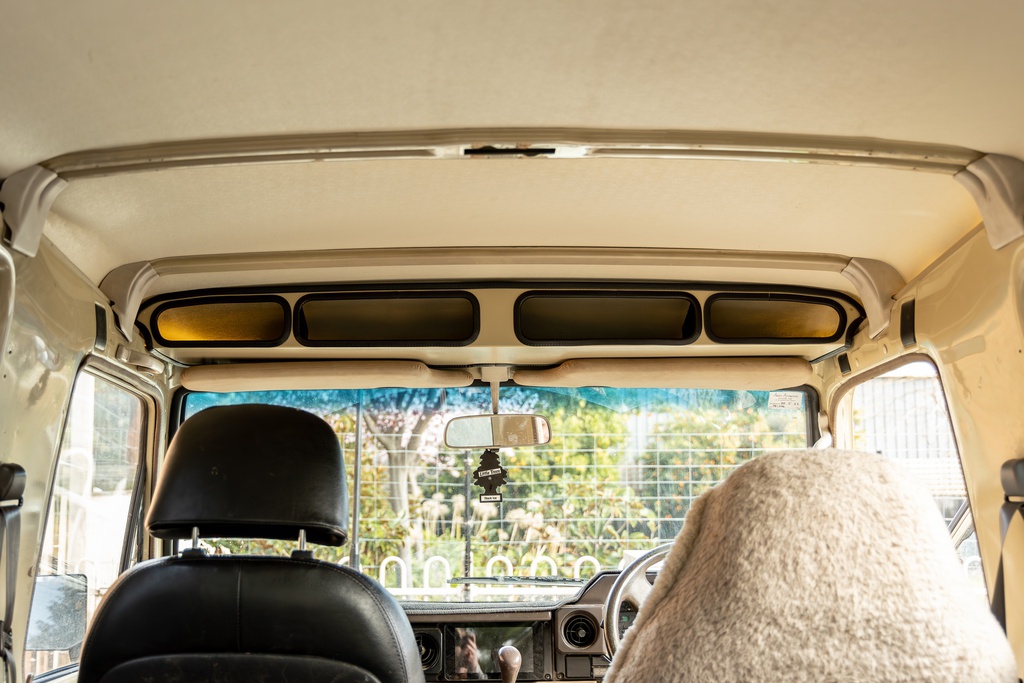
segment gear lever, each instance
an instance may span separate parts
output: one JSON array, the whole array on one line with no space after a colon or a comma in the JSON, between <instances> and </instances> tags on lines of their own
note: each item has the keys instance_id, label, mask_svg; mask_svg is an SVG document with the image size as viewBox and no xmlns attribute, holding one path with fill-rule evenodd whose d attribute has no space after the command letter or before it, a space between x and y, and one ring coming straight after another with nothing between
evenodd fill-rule
<instances>
[{"instance_id":1,"label":"gear lever","mask_svg":"<svg viewBox=\"0 0 1024 683\"><path fill-rule=\"evenodd\" d=\"M508 644L498 650L497 657L500 670L502 683L516 683L522 662L521 654L517 648Z\"/></svg>"}]
</instances>

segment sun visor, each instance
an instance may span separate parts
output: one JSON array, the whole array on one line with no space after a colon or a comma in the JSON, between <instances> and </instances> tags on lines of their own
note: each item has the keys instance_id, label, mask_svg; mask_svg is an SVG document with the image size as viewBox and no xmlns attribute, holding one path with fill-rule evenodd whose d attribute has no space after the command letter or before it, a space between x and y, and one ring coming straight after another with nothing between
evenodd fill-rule
<instances>
[{"instance_id":1,"label":"sun visor","mask_svg":"<svg viewBox=\"0 0 1024 683\"><path fill-rule=\"evenodd\" d=\"M287 362L243 363L197 366L185 369L181 376L182 386L190 391L233 392L304 389L309 390L394 388L445 388L469 386L474 380L472 374L464 370L437 370L417 361L325 361L321 362Z\"/></svg>"},{"instance_id":2,"label":"sun visor","mask_svg":"<svg viewBox=\"0 0 1024 683\"><path fill-rule=\"evenodd\" d=\"M579 359L569 360L554 368L539 370L517 370L512 378L518 385L541 387L568 387L599 386L619 388L681 388L747 390L773 390L803 385L811 379L812 371L811 364L800 358L783 357L779 358L662 358L640 359Z\"/></svg>"}]
</instances>

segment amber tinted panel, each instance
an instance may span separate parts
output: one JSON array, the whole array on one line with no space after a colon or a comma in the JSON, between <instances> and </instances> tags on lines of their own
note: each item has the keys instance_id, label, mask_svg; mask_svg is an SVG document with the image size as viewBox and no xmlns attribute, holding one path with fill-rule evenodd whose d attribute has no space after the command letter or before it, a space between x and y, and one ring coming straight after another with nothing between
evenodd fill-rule
<instances>
[{"instance_id":1,"label":"amber tinted panel","mask_svg":"<svg viewBox=\"0 0 1024 683\"><path fill-rule=\"evenodd\" d=\"M845 316L841 311L829 303L793 300L721 298L709 302L705 307L705 315L708 334L711 338L724 341L783 340L803 339L814 340L832 340L841 335Z\"/></svg>"},{"instance_id":2,"label":"amber tinted panel","mask_svg":"<svg viewBox=\"0 0 1024 683\"><path fill-rule=\"evenodd\" d=\"M588 295L559 295L539 294L523 298L518 305L517 332L526 343L661 343L684 343L693 339L698 331L697 312L692 300L688 296L676 295L667 296L606 294Z\"/></svg>"},{"instance_id":3,"label":"amber tinted panel","mask_svg":"<svg viewBox=\"0 0 1024 683\"><path fill-rule=\"evenodd\" d=\"M287 329L287 311L282 303L273 301L258 302L221 302L183 305L164 309L157 312L154 322L154 328L158 338L168 343L236 343L245 342L264 343L277 341L284 337Z\"/></svg>"},{"instance_id":4,"label":"amber tinted panel","mask_svg":"<svg viewBox=\"0 0 1024 683\"><path fill-rule=\"evenodd\" d=\"M453 297L441 297L313 299L303 302L300 307L300 335L304 341L323 344L384 343L469 343L476 335L476 313L472 300L463 296Z\"/></svg>"}]
</instances>

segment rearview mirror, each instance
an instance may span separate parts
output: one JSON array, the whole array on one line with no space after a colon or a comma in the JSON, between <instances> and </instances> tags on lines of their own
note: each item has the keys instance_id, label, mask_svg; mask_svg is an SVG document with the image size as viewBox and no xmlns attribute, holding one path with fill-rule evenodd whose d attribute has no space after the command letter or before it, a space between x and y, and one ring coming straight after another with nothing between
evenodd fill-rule
<instances>
[{"instance_id":1,"label":"rearview mirror","mask_svg":"<svg viewBox=\"0 0 1024 683\"><path fill-rule=\"evenodd\" d=\"M543 416L524 414L510 414L506 415L476 415L454 418L446 425L444 441L447 447L459 449L517 447L544 444L549 443L551 435L549 422Z\"/></svg>"}]
</instances>

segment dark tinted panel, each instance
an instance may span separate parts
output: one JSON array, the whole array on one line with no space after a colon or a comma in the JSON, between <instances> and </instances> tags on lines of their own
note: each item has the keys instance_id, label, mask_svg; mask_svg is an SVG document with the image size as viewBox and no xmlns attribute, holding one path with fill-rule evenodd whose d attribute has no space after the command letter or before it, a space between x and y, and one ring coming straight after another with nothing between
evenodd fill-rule
<instances>
[{"instance_id":1,"label":"dark tinted panel","mask_svg":"<svg viewBox=\"0 0 1024 683\"><path fill-rule=\"evenodd\" d=\"M418 345L441 344L469 344L477 335L478 317L476 302L468 295L461 294L452 296L384 295L358 296L354 295L305 298L299 305L298 335L302 343L309 345L377 345L400 344Z\"/></svg>"},{"instance_id":2,"label":"dark tinted panel","mask_svg":"<svg viewBox=\"0 0 1024 683\"><path fill-rule=\"evenodd\" d=\"M678 293L632 292L540 293L523 294L516 305L516 330L520 340L527 344L682 344L692 342L700 332L697 303L690 295Z\"/></svg>"},{"instance_id":3,"label":"dark tinted panel","mask_svg":"<svg viewBox=\"0 0 1024 683\"><path fill-rule=\"evenodd\" d=\"M846 325L846 312L836 303L826 299L810 298L791 298L771 296L754 297L748 296L718 295L710 298L705 305L705 315L708 338L721 342L754 342L763 341L796 342L809 341L820 342L835 341L841 337Z\"/></svg>"},{"instance_id":4,"label":"dark tinted panel","mask_svg":"<svg viewBox=\"0 0 1024 683\"><path fill-rule=\"evenodd\" d=\"M288 336L289 310L283 299L257 300L229 300L166 304L157 309L153 316L154 334L158 342L167 346L226 345L240 346L257 345L272 345L280 343Z\"/></svg>"}]
</instances>

